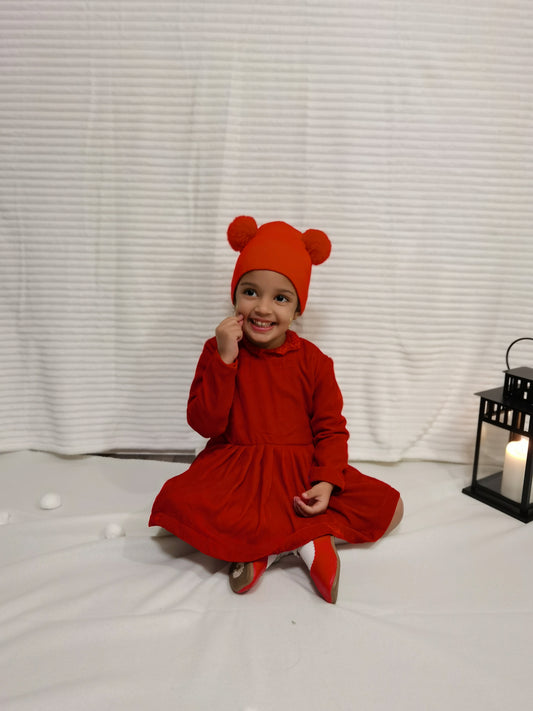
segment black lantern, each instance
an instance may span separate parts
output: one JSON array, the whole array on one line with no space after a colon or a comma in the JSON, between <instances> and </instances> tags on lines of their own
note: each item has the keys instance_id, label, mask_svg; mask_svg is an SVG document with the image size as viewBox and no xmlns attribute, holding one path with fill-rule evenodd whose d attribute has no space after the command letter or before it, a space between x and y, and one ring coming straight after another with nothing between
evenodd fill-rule
<instances>
[{"instance_id":1,"label":"black lantern","mask_svg":"<svg viewBox=\"0 0 533 711\"><path fill-rule=\"evenodd\" d=\"M463 489L464 493L526 523L533 520L532 484L533 472L533 368L521 367L506 370L503 387L476 393L481 399L480 403L472 480L471 486ZM507 367L509 350L518 341L513 341L507 352Z\"/></svg>"}]
</instances>

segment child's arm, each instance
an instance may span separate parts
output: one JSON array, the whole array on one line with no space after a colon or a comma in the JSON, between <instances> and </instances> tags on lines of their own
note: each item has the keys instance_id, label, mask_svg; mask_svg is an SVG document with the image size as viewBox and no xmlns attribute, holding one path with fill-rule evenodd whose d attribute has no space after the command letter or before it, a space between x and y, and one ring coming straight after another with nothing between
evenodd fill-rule
<instances>
[{"instance_id":1,"label":"child's arm","mask_svg":"<svg viewBox=\"0 0 533 711\"><path fill-rule=\"evenodd\" d=\"M191 387L187 407L187 421L192 428L204 437L208 438L217 436L223 433L227 426L235 389L235 383L237 372L237 363L227 364L221 359L217 347L216 338L211 338L205 345L199 360Z\"/></svg>"},{"instance_id":2,"label":"child's arm","mask_svg":"<svg viewBox=\"0 0 533 711\"><path fill-rule=\"evenodd\" d=\"M311 425L313 433L314 451L313 463L310 471L309 480L311 487L320 482L329 482L337 493L344 489L344 470L348 463L348 442L349 434L346 428L346 421L342 414L343 401L341 392L335 377L333 362L330 358L324 356L317 365L313 397L313 407L311 415Z\"/></svg>"},{"instance_id":3,"label":"child's arm","mask_svg":"<svg viewBox=\"0 0 533 711\"><path fill-rule=\"evenodd\" d=\"M294 507L297 514L304 516L314 516L327 510L330 498L334 490L339 494L344 488L344 470L347 465L348 455L347 448L348 432L346 428L346 421L342 414L342 396L334 374L333 362L330 358L324 357L317 363L316 377L313 396L313 411L311 415L311 424L315 449L312 467L309 476L310 489L294 497Z\"/></svg>"}]
</instances>

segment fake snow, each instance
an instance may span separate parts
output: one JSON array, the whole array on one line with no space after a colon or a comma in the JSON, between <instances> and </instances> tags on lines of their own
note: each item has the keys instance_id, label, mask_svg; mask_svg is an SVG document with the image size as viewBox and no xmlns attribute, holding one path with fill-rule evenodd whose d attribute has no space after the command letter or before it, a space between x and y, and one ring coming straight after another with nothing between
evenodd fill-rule
<instances>
[{"instance_id":1,"label":"fake snow","mask_svg":"<svg viewBox=\"0 0 533 711\"><path fill-rule=\"evenodd\" d=\"M43 495L40 500L39 503L40 508L46 510L50 510L58 508L62 505L61 498L59 494L52 492L50 492Z\"/></svg>"},{"instance_id":2,"label":"fake snow","mask_svg":"<svg viewBox=\"0 0 533 711\"><path fill-rule=\"evenodd\" d=\"M104 529L103 534L106 539L111 539L121 537L126 535L124 529L121 524L115 523L108 523Z\"/></svg>"}]
</instances>

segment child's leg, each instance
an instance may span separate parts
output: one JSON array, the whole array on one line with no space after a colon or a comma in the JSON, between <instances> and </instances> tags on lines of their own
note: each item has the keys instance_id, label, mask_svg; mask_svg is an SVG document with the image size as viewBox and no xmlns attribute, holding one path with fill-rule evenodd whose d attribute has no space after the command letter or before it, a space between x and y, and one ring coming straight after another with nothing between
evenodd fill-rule
<instances>
[{"instance_id":1,"label":"child's leg","mask_svg":"<svg viewBox=\"0 0 533 711\"><path fill-rule=\"evenodd\" d=\"M293 552L300 556L309 569L311 577L318 591L327 602L335 603L337 598L340 569L340 561L334 544L341 541L330 536L323 536L308 543ZM247 592L255 586L267 568L287 553L279 555L271 555L255 561L243 563L232 563L230 570L230 586L233 591L240 594ZM388 527L383 536L394 530L403 518L404 506L401 497Z\"/></svg>"},{"instance_id":2,"label":"child's leg","mask_svg":"<svg viewBox=\"0 0 533 711\"><path fill-rule=\"evenodd\" d=\"M386 535L396 528L401 521L403 517L404 511L404 506L403 502L401 498L399 498L398 503L393 516L391 522L383 535Z\"/></svg>"},{"instance_id":3,"label":"child's leg","mask_svg":"<svg viewBox=\"0 0 533 711\"><path fill-rule=\"evenodd\" d=\"M318 591L327 602L335 603L337 598L340 569L340 561L334 544L346 542L329 536L323 536L302 546L295 553L300 556L309 569L311 577ZM401 522L404 512L403 500L400 498L388 528L383 535L390 533Z\"/></svg>"},{"instance_id":4,"label":"child's leg","mask_svg":"<svg viewBox=\"0 0 533 711\"><path fill-rule=\"evenodd\" d=\"M280 555L272 555L262 558L256 561L241 563L233 563L230 567L230 586L233 591L239 594L245 593L252 589L256 585L263 574L269 567L281 557Z\"/></svg>"},{"instance_id":5,"label":"child's leg","mask_svg":"<svg viewBox=\"0 0 533 711\"><path fill-rule=\"evenodd\" d=\"M340 560L337 553L334 540L332 536L323 536L309 542L296 551L309 569L311 578L321 596L328 602L335 604L337 597L340 572Z\"/></svg>"}]
</instances>

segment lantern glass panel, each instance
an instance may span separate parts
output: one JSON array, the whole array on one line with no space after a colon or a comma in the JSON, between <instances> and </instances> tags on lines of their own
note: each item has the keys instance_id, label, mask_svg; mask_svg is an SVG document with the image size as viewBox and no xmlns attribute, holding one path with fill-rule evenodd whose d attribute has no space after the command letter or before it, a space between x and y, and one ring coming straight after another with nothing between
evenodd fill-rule
<instances>
[{"instance_id":1,"label":"lantern glass panel","mask_svg":"<svg viewBox=\"0 0 533 711\"><path fill-rule=\"evenodd\" d=\"M517 503L521 502L529 443L529 438L515 434L489 423L483 422L481 431L479 455L477 470L477 480L480 485L500 494ZM533 487L529 501L533 504Z\"/></svg>"},{"instance_id":2,"label":"lantern glass panel","mask_svg":"<svg viewBox=\"0 0 533 711\"><path fill-rule=\"evenodd\" d=\"M529 438L524 436L520 438L512 440L507 445L505 454L501 487L501 491L502 495L516 502L520 502L522 498L528 450L530 443ZM533 497L533 491L530 492L529 503L532 503Z\"/></svg>"},{"instance_id":3,"label":"lantern glass panel","mask_svg":"<svg viewBox=\"0 0 533 711\"><path fill-rule=\"evenodd\" d=\"M508 431L483 421L482 425L480 443L480 451L478 465L478 480L493 474L497 471L502 472L504 462L505 450L510 438Z\"/></svg>"}]
</instances>

